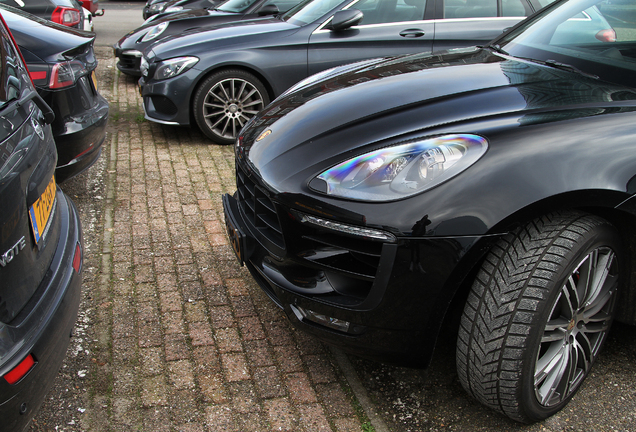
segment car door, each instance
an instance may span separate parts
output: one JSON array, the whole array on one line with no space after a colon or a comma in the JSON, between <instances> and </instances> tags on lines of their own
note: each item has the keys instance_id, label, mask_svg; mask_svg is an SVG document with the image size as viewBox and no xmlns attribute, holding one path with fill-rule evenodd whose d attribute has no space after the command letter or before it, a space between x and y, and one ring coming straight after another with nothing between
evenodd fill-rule
<instances>
[{"instance_id":1,"label":"car door","mask_svg":"<svg viewBox=\"0 0 636 432\"><path fill-rule=\"evenodd\" d=\"M343 9L359 9L364 15L361 23L341 31L329 30L330 18L310 35L308 49L308 73L312 74L332 67L364 59L419 52L430 52L433 46L434 24L433 20L427 20L423 18L434 10L427 8L427 3L435 0L356 0L346 5Z\"/></svg>"},{"instance_id":2,"label":"car door","mask_svg":"<svg viewBox=\"0 0 636 432\"><path fill-rule=\"evenodd\" d=\"M435 39L433 47L434 51L478 45L483 45L498 36L506 29L513 26L536 10L527 0L437 0L437 20L435 20Z\"/></svg>"}]
</instances>

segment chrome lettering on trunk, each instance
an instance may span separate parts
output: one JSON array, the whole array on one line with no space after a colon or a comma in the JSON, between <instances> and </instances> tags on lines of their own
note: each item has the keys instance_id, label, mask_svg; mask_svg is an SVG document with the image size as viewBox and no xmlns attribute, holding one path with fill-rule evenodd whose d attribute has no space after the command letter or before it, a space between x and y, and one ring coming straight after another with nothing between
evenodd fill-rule
<instances>
[{"instance_id":1,"label":"chrome lettering on trunk","mask_svg":"<svg viewBox=\"0 0 636 432\"><path fill-rule=\"evenodd\" d=\"M16 244L0 256L0 267L4 267L16 257L21 250L25 248L26 244L26 240L24 235Z\"/></svg>"}]
</instances>

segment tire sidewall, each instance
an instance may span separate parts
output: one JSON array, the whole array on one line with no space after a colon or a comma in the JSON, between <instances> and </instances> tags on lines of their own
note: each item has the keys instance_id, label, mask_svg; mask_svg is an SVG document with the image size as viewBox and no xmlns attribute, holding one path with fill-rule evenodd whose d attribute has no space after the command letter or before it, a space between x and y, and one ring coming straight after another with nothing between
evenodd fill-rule
<instances>
[{"instance_id":1,"label":"tire sidewall","mask_svg":"<svg viewBox=\"0 0 636 432\"><path fill-rule=\"evenodd\" d=\"M536 314L531 325L532 329L527 341L528 353L524 358L521 375L522 383L519 389L521 394L518 395L521 402L521 407L525 409L522 415L532 422L540 421L556 413L566 405L578 391L587 374L570 395L559 404L549 407L542 406L538 401L535 395L534 384L534 372L541 339L550 314L560 292L567 279L573 272L579 264L591 251L600 247L608 247L614 251L618 266L620 285L624 272L623 265L621 240L616 231L612 226L605 222L594 226L594 230L586 233L583 237L583 242L579 241L565 256L565 267L561 262L558 277L548 283L550 293L547 298L539 302L540 313ZM619 293L613 294L613 316L616 311L616 303ZM589 367L591 368L596 359L595 357ZM607 338L606 334L600 348Z\"/></svg>"}]
</instances>

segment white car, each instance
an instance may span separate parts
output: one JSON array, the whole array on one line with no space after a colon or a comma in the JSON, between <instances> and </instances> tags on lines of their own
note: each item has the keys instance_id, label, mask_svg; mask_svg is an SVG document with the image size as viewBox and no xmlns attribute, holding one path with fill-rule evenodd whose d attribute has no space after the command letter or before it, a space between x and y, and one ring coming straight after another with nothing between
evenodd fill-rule
<instances>
[{"instance_id":1,"label":"white car","mask_svg":"<svg viewBox=\"0 0 636 432\"><path fill-rule=\"evenodd\" d=\"M83 30L90 31L94 31L93 17L91 13L91 12L84 8L82 8L84 13L84 14Z\"/></svg>"}]
</instances>

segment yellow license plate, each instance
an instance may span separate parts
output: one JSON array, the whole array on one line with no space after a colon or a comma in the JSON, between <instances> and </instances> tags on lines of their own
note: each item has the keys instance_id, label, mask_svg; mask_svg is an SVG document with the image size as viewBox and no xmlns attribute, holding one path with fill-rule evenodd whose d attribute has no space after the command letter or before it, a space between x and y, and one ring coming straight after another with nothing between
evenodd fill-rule
<instances>
[{"instance_id":1,"label":"yellow license plate","mask_svg":"<svg viewBox=\"0 0 636 432\"><path fill-rule=\"evenodd\" d=\"M56 191L56 185L54 177L53 177L43 193L29 209L31 224L36 242L39 243L45 232L55 203Z\"/></svg>"},{"instance_id":2,"label":"yellow license plate","mask_svg":"<svg viewBox=\"0 0 636 432\"><path fill-rule=\"evenodd\" d=\"M94 70L91 74L91 78L93 82L95 90L97 91L98 89L97 81L95 72Z\"/></svg>"}]
</instances>

